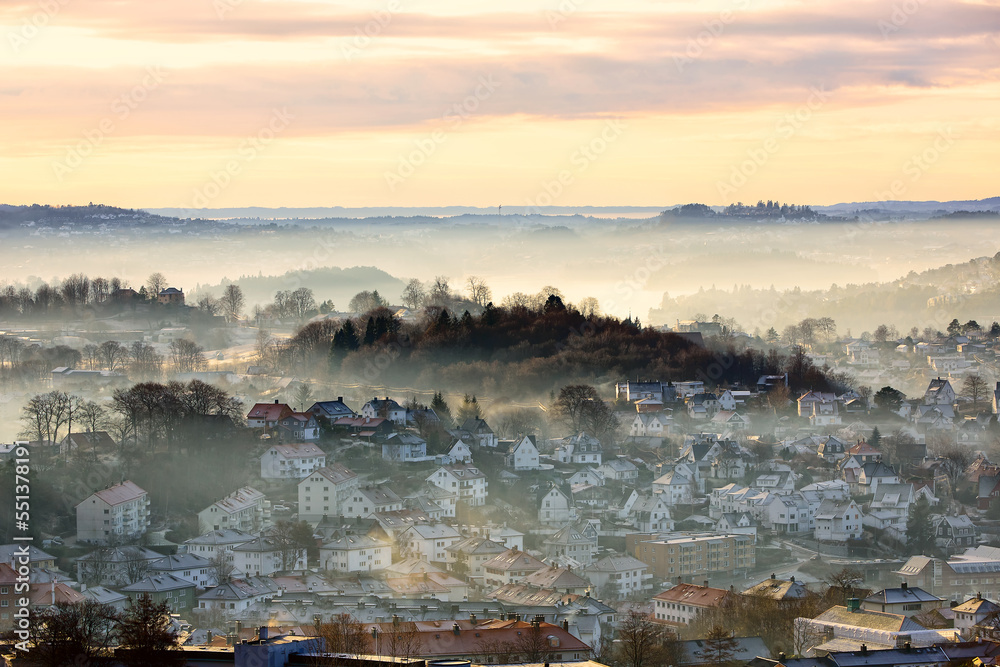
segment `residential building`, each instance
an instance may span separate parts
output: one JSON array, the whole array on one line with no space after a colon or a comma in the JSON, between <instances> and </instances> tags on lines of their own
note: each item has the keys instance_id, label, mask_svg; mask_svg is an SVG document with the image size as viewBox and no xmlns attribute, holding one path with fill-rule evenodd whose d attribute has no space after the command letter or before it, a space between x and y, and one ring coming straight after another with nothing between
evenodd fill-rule
<instances>
[{"instance_id":1,"label":"residential building","mask_svg":"<svg viewBox=\"0 0 1000 667\"><path fill-rule=\"evenodd\" d=\"M311 522L319 521L324 516L335 516L342 512L341 507L351 496L358 487L358 478L357 474L339 463L333 463L312 473L298 484L299 519Z\"/></svg>"},{"instance_id":2,"label":"residential building","mask_svg":"<svg viewBox=\"0 0 1000 667\"><path fill-rule=\"evenodd\" d=\"M620 600L634 594L640 594L652 591L652 580L653 576L648 565L631 556L625 555L616 555L603 558L585 568L584 573L593 585L596 592L612 589Z\"/></svg>"},{"instance_id":3,"label":"residential building","mask_svg":"<svg viewBox=\"0 0 1000 667\"><path fill-rule=\"evenodd\" d=\"M519 439L509 443L505 460L505 466L516 471L536 470L540 470L539 453L534 435L526 435Z\"/></svg>"},{"instance_id":4,"label":"residential building","mask_svg":"<svg viewBox=\"0 0 1000 667\"><path fill-rule=\"evenodd\" d=\"M145 533L149 525L149 501L146 491L131 481L126 481L96 492L76 505L77 521L77 541L99 544L137 538Z\"/></svg>"},{"instance_id":5,"label":"residential building","mask_svg":"<svg viewBox=\"0 0 1000 667\"><path fill-rule=\"evenodd\" d=\"M576 509L571 497L564 492L556 485L552 485L539 501L538 506L538 522L545 524L563 524L574 519L576 515Z\"/></svg>"},{"instance_id":6,"label":"residential building","mask_svg":"<svg viewBox=\"0 0 1000 667\"><path fill-rule=\"evenodd\" d=\"M486 588L496 588L513 583L518 583L531 573L546 568L545 563L521 550L511 548L487 561L483 564L484 580Z\"/></svg>"},{"instance_id":7,"label":"residential building","mask_svg":"<svg viewBox=\"0 0 1000 667\"><path fill-rule=\"evenodd\" d=\"M486 503L487 495L487 479L480 469L470 464L453 464L440 467L428 477L427 481L447 491L457 491L461 500L472 506L481 506Z\"/></svg>"},{"instance_id":8,"label":"residential building","mask_svg":"<svg viewBox=\"0 0 1000 667\"><path fill-rule=\"evenodd\" d=\"M311 412L292 412L291 414L281 418L278 422L275 430L280 442L310 442L318 440L320 436L319 424L316 417Z\"/></svg>"},{"instance_id":9,"label":"residential building","mask_svg":"<svg viewBox=\"0 0 1000 667\"><path fill-rule=\"evenodd\" d=\"M199 536L185 541L184 546L186 553L194 554L209 560L218 559L231 563L232 559L231 551L233 547L253 540L256 536L247 532L231 529L222 529L209 531Z\"/></svg>"},{"instance_id":10,"label":"residential building","mask_svg":"<svg viewBox=\"0 0 1000 667\"><path fill-rule=\"evenodd\" d=\"M257 532L263 527L264 521L270 517L270 504L263 493L251 487L247 486L239 489L209 506L198 513L199 529L202 532L225 529L231 529L249 532Z\"/></svg>"},{"instance_id":11,"label":"residential building","mask_svg":"<svg viewBox=\"0 0 1000 667\"><path fill-rule=\"evenodd\" d=\"M824 500L815 514L814 540L821 541L844 543L848 540L859 539L862 534L862 512L853 500L843 501Z\"/></svg>"},{"instance_id":12,"label":"residential building","mask_svg":"<svg viewBox=\"0 0 1000 667\"><path fill-rule=\"evenodd\" d=\"M897 614L909 617L915 616L927 611L939 608L946 605L942 599L927 592L919 587L911 587L904 581L900 587L884 589L865 598L861 603L861 608L865 610Z\"/></svg>"},{"instance_id":13,"label":"residential building","mask_svg":"<svg viewBox=\"0 0 1000 667\"><path fill-rule=\"evenodd\" d=\"M382 570L392 564L392 548L391 544L366 535L343 535L325 544L320 549L320 561L325 570L340 573L370 572Z\"/></svg>"},{"instance_id":14,"label":"residential building","mask_svg":"<svg viewBox=\"0 0 1000 667\"><path fill-rule=\"evenodd\" d=\"M264 452L261 456L260 462L262 479L302 479L318 469L326 466L326 454L313 443L295 443L274 445Z\"/></svg>"},{"instance_id":15,"label":"residential building","mask_svg":"<svg viewBox=\"0 0 1000 667\"><path fill-rule=\"evenodd\" d=\"M345 417L356 417L357 415L352 409L345 404L342 397L337 397L336 401L323 401L314 403L307 411L312 414L318 419L324 420L331 425L339 419Z\"/></svg>"},{"instance_id":16,"label":"residential building","mask_svg":"<svg viewBox=\"0 0 1000 667\"><path fill-rule=\"evenodd\" d=\"M479 447L483 447L494 449L498 446L498 440L496 434L482 418L468 418L459 428L455 433L456 437L467 440L470 444L474 444Z\"/></svg>"},{"instance_id":17,"label":"residential building","mask_svg":"<svg viewBox=\"0 0 1000 667\"><path fill-rule=\"evenodd\" d=\"M406 409L390 398L387 397L383 399L374 398L363 406L360 415L368 419L380 417L386 419L395 424L402 426L406 426Z\"/></svg>"},{"instance_id":18,"label":"residential building","mask_svg":"<svg viewBox=\"0 0 1000 667\"><path fill-rule=\"evenodd\" d=\"M671 588L658 594L653 597L653 619L661 624L684 628L694 622L700 615L712 610L724 607L732 601L734 594L727 590L708 587L707 582L704 586L693 584L679 583Z\"/></svg>"},{"instance_id":19,"label":"residential building","mask_svg":"<svg viewBox=\"0 0 1000 667\"><path fill-rule=\"evenodd\" d=\"M603 462L597 469L606 477L604 478L627 483L634 483L638 478L638 468L630 461L622 457L618 457Z\"/></svg>"},{"instance_id":20,"label":"residential building","mask_svg":"<svg viewBox=\"0 0 1000 667\"><path fill-rule=\"evenodd\" d=\"M383 460L395 462L405 462L424 461L428 459L426 450L427 444L425 440L412 433L391 433L381 445L381 452Z\"/></svg>"},{"instance_id":21,"label":"residential building","mask_svg":"<svg viewBox=\"0 0 1000 667\"><path fill-rule=\"evenodd\" d=\"M196 587L194 583L169 573L151 574L136 582L120 589L122 593L126 595L133 601L144 595L149 598L155 603L167 603L172 614L185 612L193 608L195 604Z\"/></svg>"},{"instance_id":22,"label":"residential building","mask_svg":"<svg viewBox=\"0 0 1000 667\"><path fill-rule=\"evenodd\" d=\"M570 523L543 540L542 548L546 557L557 562L572 562L584 566L589 565L594 559L597 549L598 543L596 531L590 526L586 529L582 530Z\"/></svg>"},{"instance_id":23,"label":"residential building","mask_svg":"<svg viewBox=\"0 0 1000 667\"><path fill-rule=\"evenodd\" d=\"M281 420L290 416L294 413L290 406L280 403L277 399L272 403L257 403L250 409L246 416L247 422L247 426L252 429L262 429L267 433L275 430Z\"/></svg>"},{"instance_id":24,"label":"residential building","mask_svg":"<svg viewBox=\"0 0 1000 667\"><path fill-rule=\"evenodd\" d=\"M190 553L182 553L163 557L159 560L152 562L149 567L150 574L167 573L181 579L189 581L194 584L197 589L201 590L217 585L217 570L214 563L209 559L199 555Z\"/></svg>"},{"instance_id":25,"label":"residential building","mask_svg":"<svg viewBox=\"0 0 1000 667\"><path fill-rule=\"evenodd\" d=\"M678 577L695 577L718 572L734 574L751 570L755 567L755 536L736 533L726 534L697 533L686 535L678 535L659 538L654 535L631 534L626 536L626 543L630 552L638 559L650 566L655 576L665 579L672 579Z\"/></svg>"},{"instance_id":26,"label":"residential building","mask_svg":"<svg viewBox=\"0 0 1000 667\"><path fill-rule=\"evenodd\" d=\"M305 570L307 566L305 549L293 546L273 537L263 536L232 548L233 566L241 572L249 576L267 576L284 571Z\"/></svg>"},{"instance_id":27,"label":"residential building","mask_svg":"<svg viewBox=\"0 0 1000 667\"><path fill-rule=\"evenodd\" d=\"M448 558L447 548L462 539L462 535L452 527L445 524L415 524L401 532L398 538L400 546L400 552L403 557L417 556L429 562L447 563Z\"/></svg>"},{"instance_id":28,"label":"residential building","mask_svg":"<svg viewBox=\"0 0 1000 667\"><path fill-rule=\"evenodd\" d=\"M386 486L366 486L355 489L350 496L341 506L339 514L347 518L368 517L375 512L395 512L403 509L403 501L396 493Z\"/></svg>"},{"instance_id":29,"label":"residential building","mask_svg":"<svg viewBox=\"0 0 1000 667\"><path fill-rule=\"evenodd\" d=\"M508 550L505 545L483 536L472 536L454 543L446 548L446 553L449 570L477 582L483 582L484 576L484 565L492 559Z\"/></svg>"}]
</instances>

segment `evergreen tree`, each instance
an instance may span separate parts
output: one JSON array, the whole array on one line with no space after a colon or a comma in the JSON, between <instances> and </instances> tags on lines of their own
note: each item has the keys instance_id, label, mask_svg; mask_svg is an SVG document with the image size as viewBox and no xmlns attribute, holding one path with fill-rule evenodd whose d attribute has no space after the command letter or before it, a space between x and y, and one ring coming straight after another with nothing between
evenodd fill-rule
<instances>
[{"instance_id":1,"label":"evergreen tree","mask_svg":"<svg viewBox=\"0 0 1000 667\"><path fill-rule=\"evenodd\" d=\"M906 526L907 532L907 546L911 555L921 554L929 556L934 546L934 536L931 521L931 510L930 505L925 496L921 495L915 503L911 506Z\"/></svg>"},{"instance_id":2,"label":"evergreen tree","mask_svg":"<svg viewBox=\"0 0 1000 667\"><path fill-rule=\"evenodd\" d=\"M375 317L368 316L364 338L364 346L372 346L377 338L376 331Z\"/></svg>"},{"instance_id":3,"label":"evergreen tree","mask_svg":"<svg viewBox=\"0 0 1000 667\"><path fill-rule=\"evenodd\" d=\"M441 421L443 426L447 428L452 422L452 416L450 408L444 399L441 392L435 392L433 399L431 403L430 407L435 413Z\"/></svg>"},{"instance_id":4,"label":"evergreen tree","mask_svg":"<svg viewBox=\"0 0 1000 667\"><path fill-rule=\"evenodd\" d=\"M155 603L147 595L141 595L130 603L128 607L122 614L117 634L121 649L116 656L125 667L155 665L181 665L185 663L184 653L179 650L169 624L170 607L167 602Z\"/></svg>"},{"instance_id":5,"label":"evergreen tree","mask_svg":"<svg viewBox=\"0 0 1000 667\"><path fill-rule=\"evenodd\" d=\"M704 664L713 665L717 667L731 663L739 644L727 628L717 625L712 628L702 642L703 648L695 653L695 657Z\"/></svg>"},{"instance_id":6,"label":"evergreen tree","mask_svg":"<svg viewBox=\"0 0 1000 667\"><path fill-rule=\"evenodd\" d=\"M875 426L868 440L868 444L875 449L879 449L882 437L879 430L877 426Z\"/></svg>"}]
</instances>

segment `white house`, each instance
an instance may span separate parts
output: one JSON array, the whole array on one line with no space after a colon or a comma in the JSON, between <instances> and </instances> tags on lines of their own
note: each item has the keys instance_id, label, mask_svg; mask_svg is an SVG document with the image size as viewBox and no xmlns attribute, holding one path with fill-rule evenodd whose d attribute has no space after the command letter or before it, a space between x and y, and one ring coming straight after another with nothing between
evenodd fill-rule
<instances>
[{"instance_id":1,"label":"white house","mask_svg":"<svg viewBox=\"0 0 1000 667\"><path fill-rule=\"evenodd\" d=\"M301 479L307 476L317 469L326 466L326 454L313 443L276 444L263 453L260 459L261 479Z\"/></svg>"},{"instance_id":2,"label":"white house","mask_svg":"<svg viewBox=\"0 0 1000 667\"><path fill-rule=\"evenodd\" d=\"M519 440L512 442L509 447L505 459L505 465L515 471L540 470L539 458L539 454L534 435L526 435Z\"/></svg>"},{"instance_id":3,"label":"white house","mask_svg":"<svg viewBox=\"0 0 1000 667\"><path fill-rule=\"evenodd\" d=\"M839 502L830 500L824 500L815 514L814 540L843 543L850 539L861 538L863 518L861 510L853 500Z\"/></svg>"},{"instance_id":4,"label":"white house","mask_svg":"<svg viewBox=\"0 0 1000 667\"><path fill-rule=\"evenodd\" d=\"M586 567L583 574L592 584L594 588L594 594L609 587L614 589L615 593L620 599L633 594L638 594L651 592L653 575L649 571L648 565L631 556L625 555L605 557Z\"/></svg>"},{"instance_id":5,"label":"white house","mask_svg":"<svg viewBox=\"0 0 1000 667\"><path fill-rule=\"evenodd\" d=\"M385 399L374 398L363 406L361 410L361 416L368 419L379 417L386 419L398 425L405 426L407 413L406 409L387 396Z\"/></svg>"},{"instance_id":6,"label":"white house","mask_svg":"<svg viewBox=\"0 0 1000 667\"><path fill-rule=\"evenodd\" d=\"M210 589L199 595L198 599L198 612L223 612L229 619L240 614L256 603L267 602L280 592L279 586L268 577L250 577L243 579L235 579Z\"/></svg>"},{"instance_id":7,"label":"white house","mask_svg":"<svg viewBox=\"0 0 1000 667\"><path fill-rule=\"evenodd\" d=\"M233 547L253 540L255 535L243 531L231 529L209 531L199 536L185 541L185 551L209 560L220 559L231 564L232 560L231 552Z\"/></svg>"},{"instance_id":8,"label":"white house","mask_svg":"<svg viewBox=\"0 0 1000 667\"><path fill-rule=\"evenodd\" d=\"M149 502L147 492L131 481L125 481L92 494L76 505L77 521L77 541L101 544L111 541L133 539L144 534L149 526Z\"/></svg>"},{"instance_id":9,"label":"white house","mask_svg":"<svg viewBox=\"0 0 1000 667\"><path fill-rule=\"evenodd\" d=\"M470 444L477 444L479 447L494 448L498 447L498 440L496 434L482 418L469 418L461 425L455 434L464 439L468 438Z\"/></svg>"},{"instance_id":10,"label":"white house","mask_svg":"<svg viewBox=\"0 0 1000 667\"><path fill-rule=\"evenodd\" d=\"M469 445L465 443L462 439L458 439L448 451L448 456L451 458L452 462L459 463L473 463L472 451Z\"/></svg>"},{"instance_id":11,"label":"white house","mask_svg":"<svg viewBox=\"0 0 1000 667\"><path fill-rule=\"evenodd\" d=\"M210 559L200 555L191 553L182 553L167 556L150 564L149 567L150 573L168 573L195 584L196 588L203 589L217 585L216 577L217 571L215 565Z\"/></svg>"},{"instance_id":12,"label":"white house","mask_svg":"<svg viewBox=\"0 0 1000 667\"><path fill-rule=\"evenodd\" d=\"M448 559L447 548L462 539L461 534L452 527L445 524L414 524L400 533L398 541L401 546L401 553L406 557L416 556L429 562L435 562L446 563Z\"/></svg>"},{"instance_id":13,"label":"white house","mask_svg":"<svg viewBox=\"0 0 1000 667\"><path fill-rule=\"evenodd\" d=\"M427 481L447 491L458 492L460 500L465 502L471 506L483 506L486 502L488 491L488 485L484 473L476 467L470 464L454 464L440 467L428 477Z\"/></svg>"},{"instance_id":14,"label":"white house","mask_svg":"<svg viewBox=\"0 0 1000 667\"><path fill-rule=\"evenodd\" d=\"M348 518L365 518L376 512L391 512L403 510L403 500L396 493L386 486L367 486L356 488L340 506L339 514Z\"/></svg>"},{"instance_id":15,"label":"white house","mask_svg":"<svg viewBox=\"0 0 1000 667\"><path fill-rule=\"evenodd\" d=\"M399 462L427 461L426 441L413 433L393 433L386 438L381 447L383 460Z\"/></svg>"},{"instance_id":16,"label":"white house","mask_svg":"<svg viewBox=\"0 0 1000 667\"><path fill-rule=\"evenodd\" d=\"M285 544L272 537L259 537L249 542L233 547L232 552L234 567L249 576L269 576L277 572L299 570L305 570L307 566L305 549Z\"/></svg>"},{"instance_id":17,"label":"white house","mask_svg":"<svg viewBox=\"0 0 1000 667\"><path fill-rule=\"evenodd\" d=\"M366 535L344 535L325 544L320 548L320 560L325 570L343 573L350 573L379 571L391 565L391 545Z\"/></svg>"},{"instance_id":18,"label":"white house","mask_svg":"<svg viewBox=\"0 0 1000 667\"><path fill-rule=\"evenodd\" d=\"M661 413L650 413L638 413L632 420L629 427L629 435L633 437L638 437L661 438L670 434L670 428L673 421L672 417Z\"/></svg>"},{"instance_id":19,"label":"white house","mask_svg":"<svg viewBox=\"0 0 1000 667\"><path fill-rule=\"evenodd\" d=\"M592 468L585 468L576 472L570 477L568 481L571 486L581 485L598 486L605 486L605 481L604 476L599 470Z\"/></svg>"},{"instance_id":20,"label":"white house","mask_svg":"<svg viewBox=\"0 0 1000 667\"><path fill-rule=\"evenodd\" d=\"M358 475L338 462L334 463L314 472L298 484L299 510L299 519L312 522L320 520L324 515L335 516L341 512L340 507L358 487Z\"/></svg>"},{"instance_id":21,"label":"white house","mask_svg":"<svg viewBox=\"0 0 1000 667\"><path fill-rule=\"evenodd\" d=\"M698 481L691 467L684 464L678 464L673 470L656 479L652 484L654 494L663 494L666 503L671 507L684 503L691 503L698 490Z\"/></svg>"},{"instance_id":22,"label":"white house","mask_svg":"<svg viewBox=\"0 0 1000 667\"><path fill-rule=\"evenodd\" d=\"M949 380L938 377L930 381L927 389L924 395L924 405L953 405L956 400L956 394Z\"/></svg>"},{"instance_id":23,"label":"white house","mask_svg":"<svg viewBox=\"0 0 1000 667\"><path fill-rule=\"evenodd\" d=\"M546 524L563 524L575 518L575 507L570 497L557 487L553 485L539 501L538 516L539 522Z\"/></svg>"},{"instance_id":24,"label":"white house","mask_svg":"<svg viewBox=\"0 0 1000 667\"><path fill-rule=\"evenodd\" d=\"M670 508L663 493L654 493L650 496L641 498L632 506L629 518L640 533L655 533L668 532L673 530L674 523L671 519Z\"/></svg>"},{"instance_id":25,"label":"white house","mask_svg":"<svg viewBox=\"0 0 1000 667\"><path fill-rule=\"evenodd\" d=\"M247 486L239 489L214 503L198 513L199 527L200 532L224 529L231 529L249 532L259 531L270 514L270 504L263 493L251 487Z\"/></svg>"},{"instance_id":26,"label":"white house","mask_svg":"<svg viewBox=\"0 0 1000 667\"><path fill-rule=\"evenodd\" d=\"M633 482L638 479L638 469L630 460L619 457L604 462L598 469L605 477L605 478L628 483Z\"/></svg>"}]
</instances>

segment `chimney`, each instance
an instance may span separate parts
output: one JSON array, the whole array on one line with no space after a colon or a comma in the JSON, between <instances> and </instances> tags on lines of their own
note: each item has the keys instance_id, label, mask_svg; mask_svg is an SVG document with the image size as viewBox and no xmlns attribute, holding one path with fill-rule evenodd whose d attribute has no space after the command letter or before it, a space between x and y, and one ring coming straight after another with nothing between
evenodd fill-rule
<instances>
[{"instance_id":1,"label":"chimney","mask_svg":"<svg viewBox=\"0 0 1000 667\"><path fill-rule=\"evenodd\" d=\"M901 589L905 591L908 589L908 585L907 582L902 582L901 587Z\"/></svg>"},{"instance_id":2,"label":"chimney","mask_svg":"<svg viewBox=\"0 0 1000 667\"><path fill-rule=\"evenodd\" d=\"M569 630L569 623L568 619L564 619L562 623L562 627L564 631L568 632Z\"/></svg>"},{"instance_id":3,"label":"chimney","mask_svg":"<svg viewBox=\"0 0 1000 667\"><path fill-rule=\"evenodd\" d=\"M846 609L850 612L857 612L860 608L860 599L855 597L847 599Z\"/></svg>"},{"instance_id":4,"label":"chimney","mask_svg":"<svg viewBox=\"0 0 1000 667\"><path fill-rule=\"evenodd\" d=\"M709 580L704 580L704 587L708 588L709 586Z\"/></svg>"},{"instance_id":5,"label":"chimney","mask_svg":"<svg viewBox=\"0 0 1000 667\"><path fill-rule=\"evenodd\" d=\"M268 638L268 626L260 626L258 632L258 637L261 642L266 642Z\"/></svg>"},{"instance_id":6,"label":"chimney","mask_svg":"<svg viewBox=\"0 0 1000 667\"><path fill-rule=\"evenodd\" d=\"M455 636L461 635L460 634L461 630L459 625L456 621L453 625L452 630Z\"/></svg>"},{"instance_id":7,"label":"chimney","mask_svg":"<svg viewBox=\"0 0 1000 667\"><path fill-rule=\"evenodd\" d=\"M338 396L337 401L342 403L343 402L343 398L342 396Z\"/></svg>"},{"instance_id":8,"label":"chimney","mask_svg":"<svg viewBox=\"0 0 1000 667\"><path fill-rule=\"evenodd\" d=\"M213 638L213 634L212 630L208 630L206 633L206 643L211 643Z\"/></svg>"},{"instance_id":9,"label":"chimney","mask_svg":"<svg viewBox=\"0 0 1000 667\"><path fill-rule=\"evenodd\" d=\"M774 573L772 573L770 577L773 580L777 579L776 578L776 574Z\"/></svg>"},{"instance_id":10,"label":"chimney","mask_svg":"<svg viewBox=\"0 0 1000 667\"><path fill-rule=\"evenodd\" d=\"M793 574L790 578L791 583L795 583L795 577Z\"/></svg>"},{"instance_id":11,"label":"chimney","mask_svg":"<svg viewBox=\"0 0 1000 667\"><path fill-rule=\"evenodd\" d=\"M275 399L274 402L275 405L279 404L279 399Z\"/></svg>"},{"instance_id":12,"label":"chimney","mask_svg":"<svg viewBox=\"0 0 1000 667\"><path fill-rule=\"evenodd\" d=\"M473 626L477 625L477 617L475 613L471 613L470 616L470 622Z\"/></svg>"},{"instance_id":13,"label":"chimney","mask_svg":"<svg viewBox=\"0 0 1000 667\"><path fill-rule=\"evenodd\" d=\"M868 653L867 645L865 644L861 644L860 650L861 654L866 656Z\"/></svg>"}]
</instances>

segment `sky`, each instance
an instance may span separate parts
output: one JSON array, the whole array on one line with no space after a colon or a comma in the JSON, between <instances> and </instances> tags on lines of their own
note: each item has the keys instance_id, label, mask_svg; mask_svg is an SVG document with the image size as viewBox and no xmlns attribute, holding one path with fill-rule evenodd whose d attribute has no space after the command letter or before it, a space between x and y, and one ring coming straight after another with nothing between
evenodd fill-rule
<instances>
[{"instance_id":1,"label":"sky","mask_svg":"<svg viewBox=\"0 0 1000 667\"><path fill-rule=\"evenodd\" d=\"M1000 2L937 0L503 0L382 0L346 2L319 0L37 0L0 2L0 203L84 204L90 201L132 207L335 206L532 206L723 204L771 199L810 204L881 200L955 200L997 196L996 157L1000 151Z\"/></svg>"}]
</instances>

